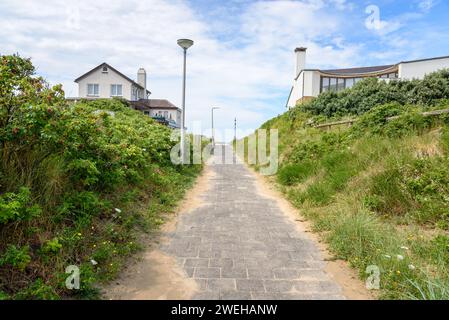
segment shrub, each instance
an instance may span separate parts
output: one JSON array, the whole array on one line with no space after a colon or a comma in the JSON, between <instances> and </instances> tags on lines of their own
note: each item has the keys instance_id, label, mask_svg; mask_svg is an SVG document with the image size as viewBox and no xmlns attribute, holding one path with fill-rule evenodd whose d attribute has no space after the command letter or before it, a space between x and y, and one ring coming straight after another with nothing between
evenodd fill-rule
<instances>
[{"instance_id":1,"label":"shrub","mask_svg":"<svg viewBox=\"0 0 449 320\"><path fill-rule=\"evenodd\" d=\"M41 213L41 208L37 205L32 203L30 190L27 188L21 188L19 193L7 193L0 196L0 224L3 224L14 221L22 221L31 219L40 215Z\"/></svg>"},{"instance_id":2,"label":"shrub","mask_svg":"<svg viewBox=\"0 0 449 320\"><path fill-rule=\"evenodd\" d=\"M13 267L21 271L23 271L27 267L31 260L29 253L29 246L17 247L14 245L9 245L6 250L6 251L0 258L0 266L8 265Z\"/></svg>"},{"instance_id":3,"label":"shrub","mask_svg":"<svg viewBox=\"0 0 449 320\"><path fill-rule=\"evenodd\" d=\"M161 214L170 211L194 177L200 172L201 166L175 166L170 159L170 151L176 142L171 140L171 130L154 122L150 117L130 108L126 101L118 99L102 99L67 105L61 86L50 87L44 79L35 75L34 68L30 60L15 56L0 56L0 285L0 292L7 292L10 298L39 299L49 299L76 294L66 290L61 283L62 273L67 265L78 264L83 272L81 294L87 297L96 297L98 292L93 288L96 281L109 279L119 270L122 260L138 248L136 228L143 227L154 228L162 221ZM91 265L90 258L103 255L109 265L96 269ZM132 198L123 196L128 190L136 190ZM98 245L104 242L109 244L106 251ZM114 212L113 208L123 208L123 213ZM29 247L22 244L29 243Z\"/></svg>"},{"instance_id":4,"label":"shrub","mask_svg":"<svg viewBox=\"0 0 449 320\"><path fill-rule=\"evenodd\" d=\"M375 78L368 78L357 83L353 88L338 92L326 92L321 94L315 99L307 103L301 105L300 109L315 115L323 115L330 117L348 115L359 115L363 114L377 106L386 104L395 103L402 105L410 104L431 106L436 105L442 100L449 98L449 70L442 70L428 75L422 80L404 80L388 82Z\"/></svg>"}]
</instances>

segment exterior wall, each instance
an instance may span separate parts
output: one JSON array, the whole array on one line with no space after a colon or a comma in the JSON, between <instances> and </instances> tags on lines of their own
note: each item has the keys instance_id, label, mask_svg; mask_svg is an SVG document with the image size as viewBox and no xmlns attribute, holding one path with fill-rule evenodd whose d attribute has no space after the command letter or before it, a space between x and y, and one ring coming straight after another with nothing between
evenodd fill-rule
<instances>
[{"instance_id":1,"label":"exterior wall","mask_svg":"<svg viewBox=\"0 0 449 320\"><path fill-rule=\"evenodd\" d=\"M300 98L309 97L316 97L319 95L320 91L321 80L319 72L315 71L305 71L304 74L305 79L303 80L305 81L304 86L304 92L302 97Z\"/></svg>"},{"instance_id":2,"label":"exterior wall","mask_svg":"<svg viewBox=\"0 0 449 320\"><path fill-rule=\"evenodd\" d=\"M449 68L449 58L442 59L437 59L422 61L406 63L399 63L399 78L404 80L419 79L423 79L425 75L442 69Z\"/></svg>"},{"instance_id":3,"label":"exterior wall","mask_svg":"<svg viewBox=\"0 0 449 320\"><path fill-rule=\"evenodd\" d=\"M92 98L92 96L88 96L88 84L99 84L99 95L93 98L111 98L111 84L122 84L122 96L124 99L131 100L132 87L132 83L125 79L120 75L114 71L109 68L108 73L103 73L101 67L99 69L90 74L78 82L79 88L79 98Z\"/></svg>"},{"instance_id":4,"label":"exterior wall","mask_svg":"<svg viewBox=\"0 0 449 320\"><path fill-rule=\"evenodd\" d=\"M302 92L304 77L304 73L302 72L296 80L294 80L292 89L289 100L287 104L288 108L292 108L296 106L296 102L302 97Z\"/></svg>"},{"instance_id":5,"label":"exterior wall","mask_svg":"<svg viewBox=\"0 0 449 320\"><path fill-rule=\"evenodd\" d=\"M294 81L293 87L287 106L289 108L293 108L299 103L309 100L314 97L318 96L320 92L320 85L321 81L320 79L320 75L318 71L305 70L299 75L298 79Z\"/></svg>"},{"instance_id":6,"label":"exterior wall","mask_svg":"<svg viewBox=\"0 0 449 320\"><path fill-rule=\"evenodd\" d=\"M136 101L140 99L144 99L148 98L144 95L144 90L141 88L133 84L132 83L131 90L132 90L131 93L130 97L132 97L128 100L135 101Z\"/></svg>"}]
</instances>

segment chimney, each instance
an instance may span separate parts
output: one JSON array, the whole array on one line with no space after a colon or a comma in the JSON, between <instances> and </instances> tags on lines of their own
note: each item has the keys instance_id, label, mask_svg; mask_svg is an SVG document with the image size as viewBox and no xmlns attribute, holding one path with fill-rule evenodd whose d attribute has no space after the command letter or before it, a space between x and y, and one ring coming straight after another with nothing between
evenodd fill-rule
<instances>
[{"instance_id":1,"label":"chimney","mask_svg":"<svg viewBox=\"0 0 449 320\"><path fill-rule=\"evenodd\" d=\"M143 99L147 99L146 93L147 89L147 81L146 72L144 68L140 68L138 71L137 79L137 83L143 87L144 89Z\"/></svg>"},{"instance_id":2,"label":"chimney","mask_svg":"<svg viewBox=\"0 0 449 320\"><path fill-rule=\"evenodd\" d=\"M295 78L294 76L295 80L297 78L301 71L305 69L306 59L306 54L307 48L303 47L300 47L295 49Z\"/></svg>"}]
</instances>

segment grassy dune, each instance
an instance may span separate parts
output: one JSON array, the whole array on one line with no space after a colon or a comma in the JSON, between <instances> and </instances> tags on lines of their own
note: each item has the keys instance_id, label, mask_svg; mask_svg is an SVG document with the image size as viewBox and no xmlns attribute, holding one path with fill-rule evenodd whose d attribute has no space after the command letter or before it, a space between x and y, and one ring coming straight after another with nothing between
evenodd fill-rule
<instances>
[{"instance_id":1,"label":"grassy dune","mask_svg":"<svg viewBox=\"0 0 449 320\"><path fill-rule=\"evenodd\" d=\"M270 178L296 207L313 223L314 229L322 235L336 258L345 260L358 270L361 278L366 279L370 274L365 272L369 266L377 266L380 271L380 297L386 299L449 299L449 118L446 114L438 117L424 117L420 114L425 110L449 108L449 103L443 99L431 106L405 105L394 103L373 107L362 115L346 114L341 117L357 117L358 121L352 128L341 126L325 131L311 127L309 123L328 122L336 119L310 113L310 104L306 108L299 106L264 124L261 129L279 129L280 167L276 175ZM386 121L387 116L398 116L393 121Z\"/></svg>"}]
</instances>

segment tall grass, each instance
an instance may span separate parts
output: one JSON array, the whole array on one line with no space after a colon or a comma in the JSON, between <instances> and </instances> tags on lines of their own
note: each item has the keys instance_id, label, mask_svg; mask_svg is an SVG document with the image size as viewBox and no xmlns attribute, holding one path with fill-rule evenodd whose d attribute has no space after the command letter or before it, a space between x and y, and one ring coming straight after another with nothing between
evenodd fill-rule
<instances>
[{"instance_id":1,"label":"tall grass","mask_svg":"<svg viewBox=\"0 0 449 320\"><path fill-rule=\"evenodd\" d=\"M386 299L448 299L449 241L449 216L446 211L449 206L449 126L445 118L422 121L414 107L408 114L407 108L398 107L396 111L399 117L393 122L379 121L388 111L389 106L382 106L372 110L362 118L354 128L333 130L328 133L309 128L305 123L310 116L297 110L287 113L272 120L262 127L280 129L281 164L276 181L289 200L301 210L302 214L312 221L315 232L321 232L336 257L347 261L359 271L361 279L365 279L367 266L377 266L381 273L381 288L380 297Z\"/></svg>"}]
</instances>

